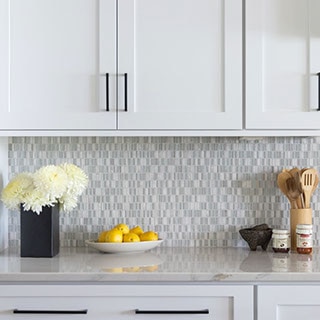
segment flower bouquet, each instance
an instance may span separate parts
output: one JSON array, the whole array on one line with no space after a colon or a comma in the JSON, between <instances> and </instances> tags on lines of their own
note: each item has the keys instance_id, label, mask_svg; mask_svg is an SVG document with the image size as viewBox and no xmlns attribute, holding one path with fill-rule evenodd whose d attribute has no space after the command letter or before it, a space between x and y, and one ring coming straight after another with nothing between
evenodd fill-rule
<instances>
[{"instance_id":1,"label":"flower bouquet","mask_svg":"<svg viewBox=\"0 0 320 320\"><path fill-rule=\"evenodd\" d=\"M59 210L67 212L76 207L79 197L88 185L88 177L80 168L75 165L66 163L58 166L50 165L41 168L34 173L23 172L17 175L9 182L2 192L1 199L9 210L20 210L21 257L52 257L59 253L59 245L60 241L59 230Z\"/></svg>"},{"instance_id":2,"label":"flower bouquet","mask_svg":"<svg viewBox=\"0 0 320 320\"><path fill-rule=\"evenodd\" d=\"M61 165L50 165L42 167L34 173L23 172L17 175L11 180L3 190L1 198L7 208L11 210L19 210L21 205L25 211L30 210L39 214L42 212L43 208L47 206L51 207L57 204L59 204L61 210L66 212L70 211L76 207L79 197L88 185L88 178L82 169L73 164L66 163Z\"/></svg>"}]
</instances>

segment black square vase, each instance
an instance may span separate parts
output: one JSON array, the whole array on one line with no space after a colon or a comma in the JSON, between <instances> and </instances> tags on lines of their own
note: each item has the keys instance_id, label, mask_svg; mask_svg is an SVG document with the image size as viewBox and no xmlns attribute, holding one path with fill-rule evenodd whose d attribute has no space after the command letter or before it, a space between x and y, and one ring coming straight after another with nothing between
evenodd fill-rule
<instances>
[{"instance_id":1,"label":"black square vase","mask_svg":"<svg viewBox=\"0 0 320 320\"><path fill-rule=\"evenodd\" d=\"M60 245L59 222L59 205L52 207L43 207L42 211L39 215L32 211L25 211L21 205L20 217L21 243L21 248L20 253L21 257L52 257L58 254Z\"/></svg>"}]
</instances>

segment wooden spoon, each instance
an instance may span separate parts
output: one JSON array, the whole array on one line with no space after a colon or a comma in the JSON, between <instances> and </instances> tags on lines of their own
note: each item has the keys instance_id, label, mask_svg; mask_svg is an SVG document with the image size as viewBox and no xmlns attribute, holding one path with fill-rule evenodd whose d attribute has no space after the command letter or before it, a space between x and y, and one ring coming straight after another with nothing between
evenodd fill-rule
<instances>
[{"instance_id":1,"label":"wooden spoon","mask_svg":"<svg viewBox=\"0 0 320 320\"><path fill-rule=\"evenodd\" d=\"M292 177L296 180L296 187L298 190L300 194L299 197L296 198L297 207L299 208L303 208L304 206L303 195L300 182L300 169L296 167L295 167L291 169L290 168L289 172ZM298 179L297 181L296 175L299 175ZM293 184L293 182L290 183Z\"/></svg>"},{"instance_id":2,"label":"wooden spoon","mask_svg":"<svg viewBox=\"0 0 320 320\"><path fill-rule=\"evenodd\" d=\"M299 199L301 199L301 191L298 189L295 178L294 177L290 177L290 178L286 180L287 190L287 195L290 201L291 201L292 207L294 209L298 209L299 207L297 201ZM301 202L300 203L301 205Z\"/></svg>"},{"instance_id":3,"label":"wooden spoon","mask_svg":"<svg viewBox=\"0 0 320 320\"><path fill-rule=\"evenodd\" d=\"M300 169L296 167L295 167L291 169L290 168L289 172L292 177L298 172L300 172Z\"/></svg>"},{"instance_id":4,"label":"wooden spoon","mask_svg":"<svg viewBox=\"0 0 320 320\"><path fill-rule=\"evenodd\" d=\"M292 177L288 171L282 171L282 172L278 174L277 181L278 186L279 188L282 192L288 199L292 207L293 203L292 205L290 198L288 196L288 192L287 185L286 181Z\"/></svg>"},{"instance_id":5,"label":"wooden spoon","mask_svg":"<svg viewBox=\"0 0 320 320\"><path fill-rule=\"evenodd\" d=\"M305 208L310 208L310 203L312 192L316 179L317 173L315 169L307 169L309 170L305 170L301 175L301 184L304 196L305 202Z\"/></svg>"},{"instance_id":6,"label":"wooden spoon","mask_svg":"<svg viewBox=\"0 0 320 320\"><path fill-rule=\"evenodd\" d=\"M296 185L300 193L300 201L301 205L299 207L299 199L297 202L299 208L305 208L305 204L303 191L301 183L301 169L300 171L295 173L294 177L296 181Z\"/></svg>"}]
</instances>

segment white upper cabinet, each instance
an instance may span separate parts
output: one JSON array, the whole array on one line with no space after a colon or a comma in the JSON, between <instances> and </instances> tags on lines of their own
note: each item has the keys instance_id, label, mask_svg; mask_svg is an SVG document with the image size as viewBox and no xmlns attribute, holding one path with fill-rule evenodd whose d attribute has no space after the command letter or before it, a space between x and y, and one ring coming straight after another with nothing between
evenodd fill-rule
<instances>
[{"instance_id":1,"label":"white upper cabinet","mask_svg":"<svg viewBox=\"0 0 320 320\"><path fill-rule=\"evenodd\" d=\"M320 0L246 0L246 129L320 129L318 73L320 72L320 22L319 18L320 6Z\"/></svg>"},{"instance_id":2,"label":"white upper cabinet","mask_svg":"<svg viewBox=\"0 0 320 320\"><path fill-rule=\"evenodd\" d=\"M106 111L106 73L110 73L109 82L109 95L114 96L112 81L116 72L116 58L115 35L116 25L115 14L116 10L115 1L106 1L108 6L101 22L99 15L99 2L95 0L0 0L0 10L1 18L0 23L1 75L0 83L2 87L0 106L0 129L23 130L33 129L40 130L63 129L116 129L115 103L109 105L109 112ZM103 41L108 42L108 50L104 57L99 55L100 45L99 33L100 21L103 25ZM98 60L103 58L103 64Z\"/></svg>"},{"instance_id":3,"label":"white upper cabinet","mask_svg":"<svg viewBox=\"0 0 320 320\"><path fill-rule=\"evenodd\" d=\"M179 132L190 135L194 132L235 135L273 131L281 135L284 131L300 134L320 130L320 22L318 15L320 8L320 0L245 0L245 31L243 27L241 0L0 0L0 131L86 131L118 133L122 131L159 132ZM244 99L242 79L246 79ZM243 30L245 34L245 50L243 50ZM246 54L244 68L242 52ZM242 104L245 100L245 113Z\"/></svg>"},{"instance_id":4,"label":"white upper cabinet","mask_svg":"<svg viewBox=\"0 0 320 320\"><path fill-rule=\"evenodd\" d=\"M0 101L0 130L95 130L99 131L120 129L127 130L214 130L242 128L242 8L240 0L0 0L0 66L2 71L0 77L1 94Z\"/></svg>"},{"instance_id":5,"label":"white upper cabinet","mask_svg":"<svg viewBox=\"0 0 320 320\"><path fill-rule=\"evenodd\" d=\"M118 39L119 43L118 72L119 98L119 129L170 130L193 130L242 129L242 6L240 0L118 0L119 28Z\"/></svg>"}]
</instances>

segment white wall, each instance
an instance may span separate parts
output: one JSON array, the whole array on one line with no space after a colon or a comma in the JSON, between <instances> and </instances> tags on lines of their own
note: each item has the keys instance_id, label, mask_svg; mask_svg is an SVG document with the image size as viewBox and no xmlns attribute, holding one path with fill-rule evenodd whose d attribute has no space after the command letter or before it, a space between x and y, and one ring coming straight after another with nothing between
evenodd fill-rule
<instances>
[{"instance_id":1,"label":"white wall","mask_svg":"<svg viewBox=\"0 0 320 320\"><path fill-rule=\"evenodd\" d=\"M7 184L8 180L8 139L6 138L0 138L0 192L2 191L3 187ZM0 251L8 247L8 212L6 208L4 207L2 202L0 202Z\"/></svg>"}]
</instances>

